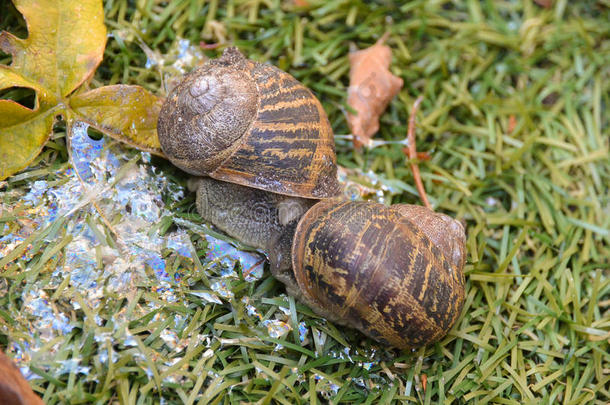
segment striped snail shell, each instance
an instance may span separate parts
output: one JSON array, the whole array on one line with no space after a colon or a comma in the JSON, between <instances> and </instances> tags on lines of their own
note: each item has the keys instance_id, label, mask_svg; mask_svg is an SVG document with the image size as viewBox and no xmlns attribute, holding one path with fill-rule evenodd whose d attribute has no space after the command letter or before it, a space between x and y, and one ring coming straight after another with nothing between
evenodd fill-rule
<instances>
[{"instance_id":1,"label":"striped snail shell","mask_svg":"<svg viewBox=\"0 0 610 405\"><path fill-rule=\"evenodd\" d=\"M221 57L210 61L186 76L169 94L161 110L158 123L158 134L162 149L173 164L189 173L286 195L308 198L326 198L339 194L339 187L336 177L336 161L333 133L326 115L320 103L312 93L292 76L275 67L248 60L235 48L227 48Z\"/></svg>"},{"instance_id":2,"label":"striped snail shell","mask_svg":"<svg viewBox=\"0 0 610 405\"><path fill-rule=\"evenodd\" d=\"M316 312L334 322L356 328L368 336L383 343L400 348L410 348L432 343L445 335L457 320L464 302L465 235L463 226L457 221L443 214L436 213L424 207L400 204L387 207L379 203L328 200L319 202L306 212L296 228L292 250L293 270L299 290L307 304Z\"/></svg>"}]
</instances>

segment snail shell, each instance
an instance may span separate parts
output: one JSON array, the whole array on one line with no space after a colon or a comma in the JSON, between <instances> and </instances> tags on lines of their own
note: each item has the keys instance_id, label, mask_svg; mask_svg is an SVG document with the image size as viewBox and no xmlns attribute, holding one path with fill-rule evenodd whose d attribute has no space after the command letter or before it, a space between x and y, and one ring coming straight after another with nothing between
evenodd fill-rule
<instances>
[{"instance_id":1,"label":"snail shell","mask_svg":"<svg viewBox=\"0 0 610 405\"><path fill-rule=\"evenodd\" d=\"M296 229L292 250L293 268L299 290L313 310L335 322L353 327L382 343L401 348L414 347L434 342L446 334L458 318L464 301L465 233L460 223L443 214L437 214L425 208L400 204L389 207L371 202L340 202L332 201L320 201L304 215ZM411 219L420 220L417 224Z\"/></svg>"},{"instance_id":2,"label":"snail shell","mask_svg":"<svg viewBox=\"0 0 610 405\"><path fill-rule=\"evenodd\" d=\"M325 198L337 195L340 189L336 177L336 162L333 133L321 104L310 91L290 75L272 66L258 63L247 59L235 48L227 48L221 57L211 61L187 75L170 93L161 110L158 123L158 135L163 151L173 164L189 173L199 176L209 176L215 179L282 194L307 198Z\"/></svg>"}]
</instances>

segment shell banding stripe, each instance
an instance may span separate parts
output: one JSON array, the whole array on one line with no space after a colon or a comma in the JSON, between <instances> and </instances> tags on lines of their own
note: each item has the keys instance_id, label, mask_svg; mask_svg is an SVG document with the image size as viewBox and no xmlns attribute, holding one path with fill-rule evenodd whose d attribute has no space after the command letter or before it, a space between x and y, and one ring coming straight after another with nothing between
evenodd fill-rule
<instances>
[{"instance_id":1,"label":"shell banding stripe","mask_svg":"<svg viewBox=\"0 0 610 405\"><path fill-rule=\"evenodd\" d=\"M257 116L251 125L248 139L244 139L241 148L214 173L213 177L222 180L227 176L245 176L250 184L256 186L257 181L280 184L287 189L280 191L291 195L292 189L314 197L321 197L324 179L329 176L329 169L334 167L334 139L326 116L319 102L308 89L291 76L280 70L268 65L254 64L251 74L259 90L259 104ZM244 167L249 168L249 173L242 172ZM336 176L333 169L332 177Z\"/></svg>"},{"instance_id":2,"label":"shell banding stripe","mask_svg":"<svg viewBox=\"0 0 610 405\"><path fill-rule=\"evenodd\" d=\"M427 238L416 226L398 214L385 210L378 214L376 210L381 205L347 202L325 211L332 204L319 203L315 208L317 212L312 213L306 230L300 229L296 232L305 232L295 244L295 253L308 256L304 263L304 273L296 275L300 286L311 298L347 319L349 324L363 330L372 337L400 347L406 339L412 345L435 340L444 334L454 321L462 300L452 296L455 279L447 271L448 262L437 248L430 243L419 245L416 241Z\"/></svg>"}]
</instances>

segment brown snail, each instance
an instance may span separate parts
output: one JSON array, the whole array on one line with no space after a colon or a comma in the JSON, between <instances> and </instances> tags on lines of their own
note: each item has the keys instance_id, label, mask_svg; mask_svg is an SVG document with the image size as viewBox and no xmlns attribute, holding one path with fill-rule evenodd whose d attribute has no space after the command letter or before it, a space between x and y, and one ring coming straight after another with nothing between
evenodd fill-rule
<instances>
[{"instance_id":1,"label":"brown snail","mask_svg":"<svg viewBox=\"0 0 610 405\"><path fill-rule=\"evenodd\" d=\"M170 93L161 110L158 123L159 138L164 152L173 164L191 174L204 176L282 194L310 198L327 198L338 194L339 187L336 177L336 162L333 133L321 104L310 91L290 75L272 66L257 63L247 59L235 48L227 48L221 57L211 61L186 76Z\"/></svg>"},{"instance_id":2,"label":"brown snail","mask_svg":"<svg viewBox=\"0 0 610 405\"><path fill-rule=\"evenodd\" d=\"M249 131L248 136L257 135L266 140L255 147L240 145L238 155L245 157L235 160L221 147L203 147L222 154L224 160L218 167L231 160L231 174L244 173L245 180L218 176L218 169L210 170L208 164L188 160L188 154L179 152L178 158L174 158L174 145L196 149L201 144L196 134L203 120L192 117L192 101L182 101L180 97L193 98L188 86L201 88L196 79L204 76L210 94L226 94L232 101L231 86L225 83L222 92L209 88L216 65L234 75L231 63L247 69L268 68L286 82L298 82L284 78L287 74L269 66L255 64L236 54L237 50L229 49L218 62L213 61L187 76L168 98L159 118L159 135L164 152L181 167L193 174L211 176L197 178L190 185L197 190L197 208L202 217L236 239L264 251L270 260L272 274L286 285L287 292L310 307L318 314L334 322L352 327L383 343L400 348L414 347L434 342L446 334L459 316L464 299L465 232L459 222L423 207L401 204L390 206L369 202L342 201L331 197L337 195L335 156L332 144L319 150L320 145L326 145L330 127L321 107L317 107L320 123L308 136L308 145L316 145L310 153L303 152L302 134L288 125L273 126L273 122L265 122L271 134ZM325 163L305 172L310 178L321 179L316 171L322 166L326 171L323 180L305 181L307 185L315 184L316 195L306 186L301 193L293 174L293 142L299 156L310 156ZM281 93L275 116L277 122L298 125L288 96ZM252 165L260 155L278 157L270 171L263 167L264 159ZM283 169L288 172L288 187L282 186ZM266 183L263 173L273 172L273 181ZM302 103L320 106L312 94L303 92L314 99ZM214 129L205 130L206 143L214 133ZM187 109L187 115L180 121L181 109ZM247 85L240 83L234 89L240 91ZM183 126L184 119L191 123L192 129ZM197 89L198 97L208 97ZM287 117L279 113L285 106ZM261 128L255 121L251 128ZM287 89L300 88L300 83ZM251 178L260 179L252 184Z\"/></svg>"}]
</instances>

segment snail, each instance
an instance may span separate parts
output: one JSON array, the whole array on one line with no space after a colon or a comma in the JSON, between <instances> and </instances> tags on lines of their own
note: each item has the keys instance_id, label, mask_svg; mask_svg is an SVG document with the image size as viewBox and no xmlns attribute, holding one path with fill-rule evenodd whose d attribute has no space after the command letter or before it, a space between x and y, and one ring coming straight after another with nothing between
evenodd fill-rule
<instances>
[{"instance_id":1,"label":"snail","mask_svg":"<svg viewBox=\"0 0 610 405\"><path fill-rule=\"evenodd\" d=\"M420 206L399 204L388 207L378 203L329 199L319 201L293 198L208 178L200 178L191 183L197 190L197 207L202 217L236 239L264 251L269 259L272 275L286 285L287 292L330 321L352 327L383 343L400 348L414 347L434 342L444 336L459 316L464 299L463 269L465 258L465 235L462 225L448 216Z\"/></svg>"},{"instance_id":2,"label":"snail","mask_svg":"<svg viewBox=\"0 0 610 405\"><path fill-rule=\"evenodd\" d=\"M272 274L286 286L286 291L319 315L335 323L355 328L381 343L400 348L412 348L437 341L447 333L459 316L464 300L465 233L462 224L444 214L436 213L424 207L402 204L387 207L382 204L360 201L344 201L338 196L340 188L336 179L336 160L330 127L318 100L293 78L278 69L248 61L235 48L228 48L222 57L187 75L168 97L159 117L158 133L164 152L175 165L196 176L188 186L197 191L196 206L202 217L237 240L264 251L269 260ZM257 110L247 114L255 119L240 138L224 127L218 136L239 139L236 146L221 138L219 146L211 145L216 125L203 131L201 125L213 121L206 115L226 101L230 109L244 111L251 109L250 105L237 107L234 103L238 98L255 102ZM319 122L315 124L306 116L308 132L301 131L293 101L317 111ZM245 76L255 79L257 75L291 85L285 89L266 82L246 84L241 81ZM294 163L302 170L301 158L310 161L316 167L304 169L305 182L295 181ZM274 95L235 95L233 91L272 89ZM277 102L273 123L260 110L270 111L271 107L259 100L273 100ZM195 104L205 104L207 109L197 116ZM261 130L263 124L255 121L262 116L268 132ZM299 97L286 96L286 91L298 91ZM229 114L214 111L215 119ZM233 88L229 81L239 77L239 82ZM308 154L302 150L305 146L313 148ZM204 155L210 155L211 163L204 161ZM193 94L204 100L193 101ZM288 173L283 185L283 170ZM219 82L222 89L213 89ZM270 180L264 177L271 172Z\"/></svg>"},{"instance_id":3,"label":"snail","mask_svg":"<svg viewBox=\"0 0 610 405\"><path fill-rule=\"evenodd\" d=\"M336 175L336 162L333 133L321 104L310 91L290 75L272 66L257 63L247 59L235 48L227 48L221 57L210 61L200 68L188 74L171 92L164 103L158 119L158 132L162 149L172 163L188 173L287 195L310 198L327 198L338 194L340 189Z\"/></svg>"}]
</instances>

